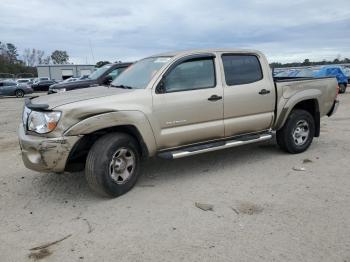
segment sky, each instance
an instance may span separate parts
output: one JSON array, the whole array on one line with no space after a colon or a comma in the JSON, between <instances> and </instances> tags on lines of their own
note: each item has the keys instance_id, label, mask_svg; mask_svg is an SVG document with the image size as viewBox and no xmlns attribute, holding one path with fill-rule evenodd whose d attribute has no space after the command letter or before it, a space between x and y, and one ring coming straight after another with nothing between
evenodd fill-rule
<instances>
[{"instance_id":1,"label":"sky","mask_svg":"<svg viewBox=\"0 0 350 262\"><path fill-rule=\"evenodd\" d=\"M287 62L302 61L307 58L312 61L325 59L332 60L338 57L350 57L350 0L296 0L292 1L274 0L248 0L244 1L226 0L167 0L129 0L125 1L113 0L64 0L0 0L0 41L14 43L21 54L25 48L34 48L43 50L48 54L57 49L67 51L71 62L95 64L99 60L117 61L134 61L153 54L169 51L204 48L240 48L257 49L263 51L270 62Z\"/></svg>"}]
</instances>

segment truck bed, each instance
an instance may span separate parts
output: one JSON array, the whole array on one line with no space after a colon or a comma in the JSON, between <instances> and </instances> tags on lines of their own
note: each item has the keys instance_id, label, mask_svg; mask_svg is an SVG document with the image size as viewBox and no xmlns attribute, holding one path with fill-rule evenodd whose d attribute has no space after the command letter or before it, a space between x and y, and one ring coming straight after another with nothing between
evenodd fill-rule
<instances>
[{"instance_id":1,"label":"truck bed","mask_svg":"<svg viewBox=\"0 0 350 262\"><path fill-rule=\"evenodd\" d=\"M321 117L326 115L331 109L336 98L338 84L336 78L332 77L313 78L311 77L306 78L284 77L273 77L276 90L276 116L280 119L276 119L274 128L278 129L284 122L284 117L289 114L289 110L290 110L300 101L310 99L317 99L319 111Z\"/></svg>"}]
</instances>

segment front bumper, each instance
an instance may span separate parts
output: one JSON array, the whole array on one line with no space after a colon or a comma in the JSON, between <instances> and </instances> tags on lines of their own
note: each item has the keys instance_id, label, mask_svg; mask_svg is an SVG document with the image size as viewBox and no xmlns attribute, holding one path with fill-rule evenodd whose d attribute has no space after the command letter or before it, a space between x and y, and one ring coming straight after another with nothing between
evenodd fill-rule
<instances>
[{"instance_id":1,"label":"front bumper","mask_svg":"<svg viewBox=\"0 0 350 262\"><path fill-rule=\"evenodd\" d=\"M59 173L64 171L69 154L71 150L80 137L78 136L71 136L55 138L49 138L31 135L26 134L22 123L19 128L18 134L22 157L25 166L30 169L40 172L55 172Z\"/></svg>"}]
</instances>

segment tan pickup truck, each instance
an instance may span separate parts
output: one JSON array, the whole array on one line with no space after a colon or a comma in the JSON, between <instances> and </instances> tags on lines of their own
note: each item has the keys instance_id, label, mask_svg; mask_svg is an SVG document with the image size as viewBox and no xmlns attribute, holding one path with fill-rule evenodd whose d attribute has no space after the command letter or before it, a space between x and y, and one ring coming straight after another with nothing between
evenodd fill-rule
<instances>
[{"instance_id":1,"label":"tan pickup truck","mask_svg":"<svg viewBox=\"0 0 350 262\"><path fill-rule=\"evenodd\" d=\"M155 156L172 159L268 140L276 133L277 143L284 150L291 153L299 153L305 151L320 133L320 117L334 113L338 105L337 97L338 86L335 78L274 79L267 61L262 53L252 50L218 49L214 50L196 50L161 54L145 58L132 65L113 81L110 87L96 87L29 99L25 103L22 122L19 129L19 138L24 163L28 168L42 172L60 172L77 170L84 167L87 180L92 189L104 195L119 196L133 187L141 171L140 160Z\"/></svg>"}]
</instances>

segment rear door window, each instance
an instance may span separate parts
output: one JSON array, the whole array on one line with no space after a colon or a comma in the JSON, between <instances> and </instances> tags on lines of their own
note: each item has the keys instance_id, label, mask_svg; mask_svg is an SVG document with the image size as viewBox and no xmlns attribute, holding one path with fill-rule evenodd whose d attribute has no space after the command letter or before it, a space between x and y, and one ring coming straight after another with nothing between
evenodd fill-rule
<instances>
[{"instance_id":1,"label":"rear door window","mask_svg":"<svg viewBox=\"0 0 350 262\"><path fill-rule=\"evenodd\" d=\"M14 82L4 82L4 86L14 86L17 84Z\"/></svg>"},{"instance_id":2,"label":"rear door window","mask_svg":"<svg viewBox=\"0 0 350 262\"><path fill-rule=\"evenodd\" d=\"M255 55L245 55L227 54L223 54L222 58L224 69L226 83L228 86L239 85L247 84L256 82L262 79L263 75L260 63L258 59Z\"/></svg>"}]
</instances>

